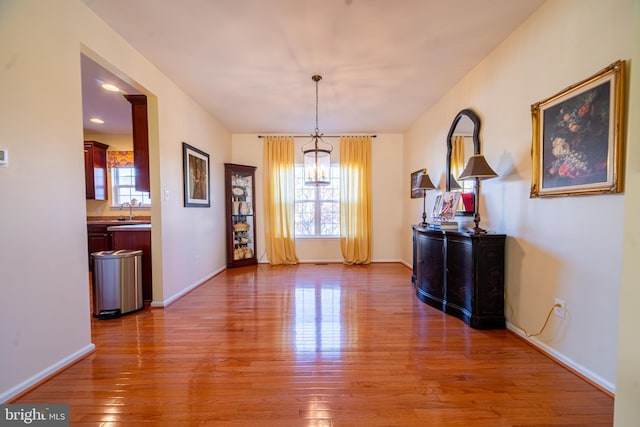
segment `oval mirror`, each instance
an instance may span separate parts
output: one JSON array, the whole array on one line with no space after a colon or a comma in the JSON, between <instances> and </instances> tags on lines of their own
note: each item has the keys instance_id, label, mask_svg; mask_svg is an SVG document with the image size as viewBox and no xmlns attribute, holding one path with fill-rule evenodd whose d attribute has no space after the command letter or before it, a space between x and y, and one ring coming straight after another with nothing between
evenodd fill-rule
<instances>
[{"instance_id":1,"label":"oval mirror","mask_svg":"<svg viewBox=\"0 0 640 427\"><path fill-rule=\"evenodd\" d=\"M476 197L473 186L472 180L462 181L457 180L468 160L474 154L480 154L481 149L479 137L480 127L480 120L476 113L470 109L464 109L457 114L453 121L447 136L447 154L445 175L446 191L462 191L462 196L455 215L468 216L473 216L475 209Z\"/></svg>"}]
</instances>

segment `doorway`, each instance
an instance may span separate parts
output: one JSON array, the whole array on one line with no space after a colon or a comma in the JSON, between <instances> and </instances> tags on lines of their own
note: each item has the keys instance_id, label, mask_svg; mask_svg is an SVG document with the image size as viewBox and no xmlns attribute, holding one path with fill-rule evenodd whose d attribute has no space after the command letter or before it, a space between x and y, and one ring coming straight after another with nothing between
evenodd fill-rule
<instances>
[{"instance_id":1,"label":"doorway","mask_svg":"<svg viewBox=\"0 0 640 427\"><path fill-rule=\"evenodd\" d=\"M123 74L110 71L107 63L93 54L81 54L82 97L83 107L83 135L85 141L94 141L105 146L108 154L104 167L104 173L106 177L107 196L102 198L87 198L86 205L90 301L92 307L94 289L91 278L91 254L102 250L119 249L113 246L116 242L108 228L116 226L151 223L151 206L149 176L148 132L146 96L138 89L116 74ZM146 253L142 261L143 279L143 293L147 302L152 300L150 241L151 229L146 232L149 242L140 248ZM142 189L136 177L144 176ZM140 144L135 144L144 138L144 149L140 150Z\"/></svg>"}]
</instances>

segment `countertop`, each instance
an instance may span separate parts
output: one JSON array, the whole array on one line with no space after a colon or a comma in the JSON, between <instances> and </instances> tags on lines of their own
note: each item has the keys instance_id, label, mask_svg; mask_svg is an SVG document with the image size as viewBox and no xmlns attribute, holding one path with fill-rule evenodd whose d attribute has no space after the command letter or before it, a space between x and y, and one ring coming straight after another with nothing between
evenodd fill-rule
<instances>
[{"instance_id":1,"label":"countertop","mask_svg":"<svg viewBox=\"0 0 640 427\"><path fill-rule=\"evenodd\" d=\"M139 223L137 224L115 225L107 227L107 231L116 231L114 232L123 231L151 231L151 223Z\"/></svg>"},{"instance_id":2,"label":"countertop","mask_svg":"<svg viewBox=\"0 0 640 427\"><path fill-rule=\"evenodd\" d=\"M111 225L115 226L132 225L149 224L151 223L150 218L144 217L136 217L133 219L117 219L120 217L87 217L87 225Z\"/></svg>"}]
</instances>

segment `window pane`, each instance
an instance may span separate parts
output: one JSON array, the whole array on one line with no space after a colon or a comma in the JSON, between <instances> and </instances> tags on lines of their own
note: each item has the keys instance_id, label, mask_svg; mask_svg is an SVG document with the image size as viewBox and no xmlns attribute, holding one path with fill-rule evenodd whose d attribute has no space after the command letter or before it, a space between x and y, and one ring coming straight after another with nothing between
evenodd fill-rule
<instances>
[{"instance_id":1,"label":"window pane","mask_svg":"<svg viewBox=\"0 0 640 427\"><path fill-rule=\"evenodd\" d=\"M312 236L335 237L339 236L340 216L339 191L339 165L332 165L331 170L330 185L321 187L307 186L304 185L304 169L303 165L296 165L295 170L295 181L296 189L295 202L296 206L295 225L295 230L296 236Z\"/></svg>"},{"instance_id":2,"label":"window pane","mask_svg":"<svg viewBox=\"0 0 640 427\"><path fill-rule=\"evenodd\" d=\"M141 205L148 206L151 204L150 193L138 191L135 190L135 168L112 168L111 172L113 191L113 201L114 205L121 205L124 203L132 203L137 206Z\"/></svg>"},{"instance_id":3,"label":"window pane","mask_svg":"<svg viewBox=\"0 0 640 427\"><path fill-rule=\"evenodd\" d=\"M339 189L335 185L330 185L319 190L319 199L325 201L331 200L335 201L339 200ZM334 180L332 180L332 184L333 184Z\"/></svg>"},{"instance_id":4,"label":"window pane","mask_svg":"<svg viewBox=\"0 0 640 427\"><path fill-rule=\"evenodd\" d=\"M305 201L310 201L315 200L316 194L316 189L313 187L306 186L302 183L301 182L301 187L298 187L296 193L296 200Z\"/></svg>"},{"instance_id":5,"label":"window pane","mask_svg":"<svg viewBox=\"0 0 640 427\"><path fill-rule=\"evenodd\" d=\"M304 236L313 236L315 233L315 202L295 202L295 235Z\"/></svg>"},{"instance_id":6,"label":"window pane","mask_svg":"<svg viewBox=\"0 0 640 427\"><path fill-rule=\"evenodd\" d=\"M340 219L340 204L337 202L322 202L321 205L321 235L326 236L334 236L339 235Z\"/></svg>"}]
</instances>

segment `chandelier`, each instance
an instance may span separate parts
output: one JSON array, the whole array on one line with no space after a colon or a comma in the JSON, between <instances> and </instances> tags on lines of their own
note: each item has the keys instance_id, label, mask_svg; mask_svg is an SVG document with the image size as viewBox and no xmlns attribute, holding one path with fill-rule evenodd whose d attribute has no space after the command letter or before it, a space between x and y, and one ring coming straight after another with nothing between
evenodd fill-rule
<instances>
[{"instance_id":1,"label":"chandelier","mask_svg":"<svg viewBox=\"0 0 640 427\"><path fill-rule=\"evenodd\" d=\"M315 129L313 134L311 134L311 141L302 147L304 163L304 184L312 186L325 186L330 184L330 155L333 147L322 139L323 134L319 133L318 120L318 83L323 77L315 74L312 78L316 85L316 104ZM312 144L313 148L306 148L304 147Z\"/></svg>"}]
</instances>

